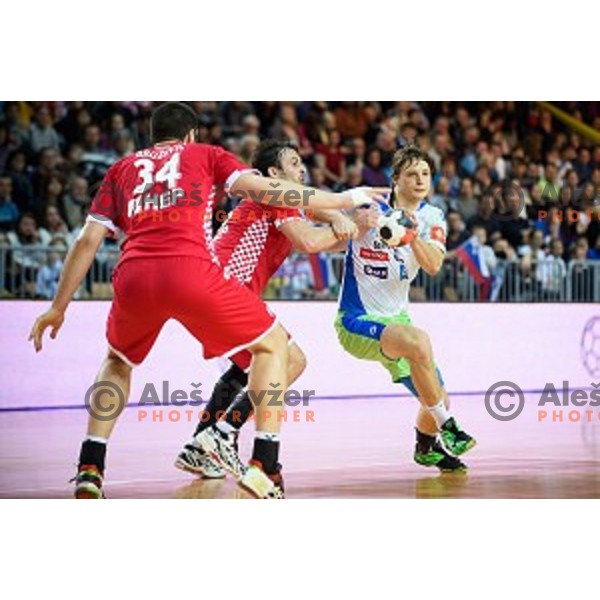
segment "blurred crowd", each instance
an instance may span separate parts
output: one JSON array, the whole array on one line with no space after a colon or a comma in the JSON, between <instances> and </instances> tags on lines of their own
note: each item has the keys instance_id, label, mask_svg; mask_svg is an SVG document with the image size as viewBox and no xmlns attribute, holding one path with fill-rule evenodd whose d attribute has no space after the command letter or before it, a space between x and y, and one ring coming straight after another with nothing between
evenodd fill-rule
<instances>
[{"instance_id":1,"label":"blurred crowd","mask_svg":"<svg viewBox=\"0 0 600 600\"><path fill-rule=\"evenodd\" d=\"M296 143L309 169L309 185L339 191L361 185L389 185L392 157L396 149L413 142L428 152L436 168L430 201L444 212L448 221L448 261L454 261L454 251L474 236L485 250L483 254L491 272L500 261L509 263L550 292L571 261L592 261L600 259L600 146L574 131L534 102L195 102L189 102L200 116L200 141L223 146L248 162L260 139L268 137L286 138ZM0 102L0 247L10 248L3 253L4 292L13 293L15 268L29 296L52 297L65 253L84 223L91 195L108 168L123 156L149 144L149 119L156 102ZM509 182L519 193L521 201L516 218L501 219L494 208L493 189ZM600 102L569 102L557 103L557 107L600 132ZM107 240L95 266L109 273L116 242ZM22 249L51 248L38 256ZM567 212L568 207L576 208L577 218ZM220 208L231 210L231 200Z\"/></svg>"}]
</instances>

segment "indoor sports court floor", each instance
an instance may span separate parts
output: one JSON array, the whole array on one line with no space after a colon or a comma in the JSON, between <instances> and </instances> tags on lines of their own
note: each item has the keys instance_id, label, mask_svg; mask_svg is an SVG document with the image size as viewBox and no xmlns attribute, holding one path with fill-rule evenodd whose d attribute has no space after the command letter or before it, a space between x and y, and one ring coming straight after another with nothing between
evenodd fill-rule
<instances>
[{"instance_id":1,"label":"indoor sports court floor","mask_svg":"<svg viewBox=\"0 0 600 600\"><path fill-rule=\"evenodd\" d=\"M464 459L471 467L468 475L438 475L434 469L425 469L412 463L413 432L412 427L417 402L408 398L355 398L314 401L308 410L314 410L314 422L305 422L305 409L301 409L299 422L288 422L284 430L283 461L287 498L600 498L600 422L597 411L591 423L561 422L538 422L536 399L529 395L522 415L510 422L495 421L486 411L482 396L451 397L455 413L463 427L478 438L478 444ZM169 408L162 408L162 423L149 417L142 421L136 405L125 410L110 442L105 490L109 498L177 498L186 499L247 497L230 481L203 481L173 468L173 460L193 429L182 412L178 423L169 421ZM0 412L0 498L69 498L72 488L68 481L75 473L75 463L87 416L83 409ZM249 424L242 435L241 452L243 459L249 456L253 425ZM288 420L293 419L292 409L288 409Z\"/></svg>"}]
</instances>

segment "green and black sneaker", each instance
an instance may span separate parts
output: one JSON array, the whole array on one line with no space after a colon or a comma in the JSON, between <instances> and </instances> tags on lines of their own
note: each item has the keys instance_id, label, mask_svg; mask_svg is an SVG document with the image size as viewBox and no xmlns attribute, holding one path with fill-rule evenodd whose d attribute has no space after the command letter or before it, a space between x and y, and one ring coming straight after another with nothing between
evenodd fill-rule
<instances>
[{"instance_id":1,"label":"green and black sneaker","mask_svg":"<svg viewBox=\"0 0 600 600\"><path fill-rule=\"evenodd\" d=\"M427 467L435 466L442 472L446 473L457 472L466 472L468 469L466 465L457 458L448 454L440 442L437 439L429 448L425 448L421 445L417 443L415 448L414 459L417 464Z\"/></svg>"},{"instance_id":2,"label":"green and black sneaker","mask_svg":"<svg viewBox=\"0 0 600 600\"><path fill-rule=\"evenodd\" d=\"M451 417L442 425L440 434L443 443L446 449L455 456L461 455L465 453L476 445L476 440L461 429L453 418Z\"/></svg>"},{"instance_id":3,"label":"green and black sneaker","mask_svg":"<svg viewBox=\"0 0 600 600\"><path fill-rule=\"evenodd\" d=\"M76 499L104 499L105 497L102 488L103 476L96 465L80 465L77 475L70 481L76 484L74 495Z\"/></svg>"}]
</instances>

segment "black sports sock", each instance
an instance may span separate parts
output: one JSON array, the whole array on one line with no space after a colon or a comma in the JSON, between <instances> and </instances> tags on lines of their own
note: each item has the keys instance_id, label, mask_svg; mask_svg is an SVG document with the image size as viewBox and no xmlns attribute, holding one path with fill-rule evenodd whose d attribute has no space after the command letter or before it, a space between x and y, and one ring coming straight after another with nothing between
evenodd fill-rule
<instances>
[{"instance_id":1,"label":"black sports sock","mask_svg":"<svg viewBox=\"0 0 600 600\"><path fill-rule=\"evenodd\" d=\"M276 474L278 471L279 442L255 438L253 450L252 459L258 461L262 464L263 470L268 474Z\"/></svg>"},{"instance_id":2,"label":"black sports sock","mask_svg":"<svg viewBox=\"0 0 600 600\"><path fill-rule=\"evenodd\" d=\"M234 363L220 378L216 384L209 401L204 409L205 413L209 415L209 418L199 422L194 433L194 436L217 422L216 414L226 411L240 391L248 384L248 375Z\"/></svg>"},{"instance_id":3,"label":"black sports sock","mask_svg":"<svg viewBox=\"0 0 600 600\"><path fill-rule=\"evenodd\" d=\"M86 440L82 443L79 461L79 466L84 465L93 465L97 467L101 474L104 472L106 451L106 444L90 440Z\"/></svg>"},{"instance_id":4,"label":"black sports sock","mask_svg":"<svg viewBox=\"0 0 600 600\"><path fill-rule=\"evenodd\" d=\"M230 425L239 430L248 419L253 411L253 407L249 397L248 393L244 393L235 400L228 410L225 420Z\"/></svg>"},{"instance_id":5,"label":"black sports sock","mask_svg":"<svg viewBox=\"0 0 600 600\"><path fill-rule=\"evenodd\" d=\"M419 452L427 453L432 447L436 441L436 437L424 433L415 428L416 436L417 448Z\"/></svg>"}]
</instances>

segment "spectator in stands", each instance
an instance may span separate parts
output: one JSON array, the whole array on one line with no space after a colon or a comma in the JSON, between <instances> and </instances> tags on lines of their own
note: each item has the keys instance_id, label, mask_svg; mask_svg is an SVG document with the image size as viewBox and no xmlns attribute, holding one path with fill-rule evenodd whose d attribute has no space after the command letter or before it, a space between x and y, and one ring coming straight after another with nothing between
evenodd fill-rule
<instances>
[{"instance_id":1,"label":"spectator in stands","mask_svg":"<svg viewBox=\"0 0 600 600\"><path fill-rule=\"evenodd\" d=\"M58 151L60 148L60 140L58 134L53 126L52 116L49 109L45 106L41 106L36 113L35 122L31 124L29 134L29 140L31 148L34 153L38 153L45 148L51 148Z\"/></svg>"},{"instance_id":2,"label":"spectator in stands","mask_svg":"<svg viewBox=\"0 0 600 600\"><path fill-rule=\"evenodd\" d=\"M345 183L340 187L340 192L346 189L350 189L362 186L363 185L362 176L362 168L357 165L351 165L347 170L347 178Z\"/></svg>"},{"instance_id":3,"label":"spectator in stands","mask_svg":"<svg viewBox=\"0 0 600 600\"><path fill-rule=\"evenodd\" d=\"M9 157L7 165L6 174L11 180L13 193L12 194L13 200L21 212L24 212L32 208L34 195L33 191L33 187L27 172L27 158L25 152L17 150Z\"/></svg>"},{"instance_id":4,"label":"spectator in stands","mask_svg":"<svg viewBox=\"0 0 600 600\"><path fill-rule=\"evenodd\" d=\"M39 155L39 161L37 167L34 171L32 178L33 192L33 196L34 200L38 199L43 195L48 179L52 176L60 172L62 159L61 155L56 149L50 148L44 148Z\"/></svg>"},{"instance_id":5,"label":"spectator in stands","mask_svg":"<svg viewBox=\"0 0 600 600\"><path fill-rule=\"evenodd\" d=\"M128 129L122 129L121 131L117 132L112 135L112 148L115 156L115 160L118 160L131 153L135 150L133 138ZM122 118L120 114L115 116Z\"/></svg>"},{"instance_id":6,"label":"spectator in stands","mask_svg":"<svg viewBox=\"0 0 600 600\"><path fill-rule=\"evenodd\" d=\"M449 190L449 186L448 179L444 177L441 177L435 186L435 191L429 202L433 206L439 208L446 216L448 212L450 199L448 194Z\"/></svg>"},{"instance_id":7,"label":"spectator in stands","mask_svg":"<svg viewBox=\"0 0 600 600\"><path fill-rule=\"evenodd\" d=\"M462 180L459 198L451 203L452 209L460 214L464 222L466 222L477 214L479 210L479 201L474 197L472 180L467 177Z\"/></svg>"},{"instance_id":8,"label":"spectator in stands","mask_svg":"<svg viewBox=\"0 0 600 600\"><path fill-rule=\"evenodd\" d=\"M8 232L7 236L12 250L13 262L13 269L11 280L15 282L16 289L9 290L24 294L30 297L34 296L35 280L37 270L43 263L45 259L43 248L49 244L51 240L49 234L43 230L39 230L34 216L30 213L24 213L20 218L15 231Z\"/></svg>"},{"instance_id":9,"label":"spectator in stands","mask_svg":"<svg viewBox=\"0 0 600 600\"><path fill-rule=\"evenodd\" d=\"M14 228L19 218L19 209L12 199L12 180L8 177L0 177L0 231L8 231Z\"/></svg>"},{"instance_id":10,"label":"spectator in stands","mask_svg":"<svg viewBox=\"0 0 600 600\"><path fill-rule=\"evenodd\" d=\"M366 157L367 151L367 147L365 141L361 138L354 138L351 142L350 151L347 157L348 164L353 165L358 167L362 170L365 164Z\"/></svg>"},{"instance_id":11,"label":"spectator in stands","mask_svg":"<svg viewBox=\"0 0 600 600\"><path fill-rule=\"evenodd\" d=\"M68 190L63 199L63 210L68 225L71 230L75 229L80 223L83 214L91 202L88 191L88 182L84 177L78 176L74 176L68 186Z\"/></svg>"},{"instance_id":12,"label":"spectator in stands","mask_svg":"<svg viewBox=\"0 0 600 600\"><path fill-rule=\"evenodd\" d=\"M546 166L544 171L544 175L538 182L542 190L542 196L546 201L546 202L554 205L558 204L558 200L560 195L561 185L558 175L558 170L555 164L551 163Z\"/></svg>"},{"instance_id":13,"label":"spectator in stands","mask_svg":"<svg viewBox=\"0 0 600 600\"><path fill-rule=\"evenodd\" d=\"M448 227L447 244L446 244L448 252L453 251L466 241L470 237L460 213L452 211L447 214Z\"/></svg>"},{"instance_id":14,"label":"spectator in stands","mask_svg":"<svg viewBox=\"0 0 600 600\"><path fill-rule=\"evenodd\" d=\"M98 125L91 123L85 127L84 144L83 142L84 151L81 158L81 167L83 171L83 175L90 181L94 181L102 179L110 167L116 161L116 155L112 152L104 150L101 146L101 131Z\"/></svg>"},{"instance_id":15,"label":"spectator in stands","mask_svg":"<svg viewBox=\"0 0 600 600\"><path fill-rule=\"evenodd\" d=\"M534 263L540 262L545 258L545 253L543 249L544 245L544 233L538 229L532 229L526 234L525 243L518 247L518 255L522 257L529 256Z\"/></svg>"},{"instance_id":16,"label":"spectator in stands","mask_svg":"<svg viewBox=\"0 0 600 600\"><path fill-rule=\"evenodd\" d=\"M48 252L46 262L39 267L36 276L35 295L37 297L49 300L53 299L56 293L65 255L67 250L67 243L62 239L56 238L50 243L50 247L55 251Z\"/></svg>"},{"instance_id":17,"label":"spectator in stands","mask_svg":"<svg viewBox=\"0 0 600 600\"><path fill-rule=\"evenodd\" d=\"M367 132L369 123L362 102L341 102L334 112L336 121L336 125L341 135L345 138L349 138L364 137Z\"/></svg>"},{"instance_id":18,"label":"spectator in stands","mask_svg":"<svg viewBox=\"0 0 600 600\"><path fill-rule=\"evenodd\" d=\"M327 185L335 189L338 186L343 185L347 177L346 170L345 156L346 152L342 145L340 133L338 130L332 130L329 134L329 140L327 144L318 144L314 147L316 152L324 157L324 163L319 165L324 171Z\"/></svg>"},{"instance_id":19,"label":"spectator in stands","mask_svg":"<svg viewBox=\"0 0 600 600\"><path fill-rule=\"evenodd\" d=\"M260 138L256 135L252 134L246 134L241 138L240 145L240 157L246 164L250 165L252 161L252 157L256 149L260 142Z\"/></svg>"},{"instance_id":20,"label":"spectator in stands","mask_svg":"<svg viewBox=\"0 0 600 600\"><path fill-rule=\"evenodd\" d=\"M460 178L456 175L456 163L454 159L448 156L443 162L441 175L445 177L448 181L448 196L451 198L458 198L460 194L461 182Z\"/></svg>"},{"instance_id":21,"label":"spectator in stands","mask_svg":"<svg viewBox=\"0 0 600 600\"><path fill-rule=\"evenodd\" d=\"M366 156L366 163L363 169L362 177L364 185L376 187L388 185L389 182L387 174L381 159L381 152L377 147L369 149Z\"/></svg>"},{"instance_id":22,"label":"spectator in stands","mask_svg":"<svg viewBox=\"0 0 600 600\"><path fill-rule=\"evenodd\" d=\"M251 103L240 101L229 101L224 103L223 104L221 114L225 132L226 135L241 135L244 127L244 121L248 115L252 115L254 111Z\"/></svg>"},{"instance_id":23,"label":"spectator in stands","mask_svg":"<svg viewBox=\"0 0 600 600\"><path fill-rule=\"evenodd\" d=\"M411 122L406 122L401 125L400 130L400 135L398 139L398 146L403 147L407 145L411 145L415 144L418 135L418 131L415 125Z\"/></svg>"},{"instance_id":24,"label":"spectator in stands","mask_svg":"<svg viewBox=\"0 0 600 600\"><path fill-rule=\"evenodd\" d=\"M449 135L445 132L439 132L434 135L432 148L430 149L428 153L434 164L435 170L439 171L442 167L443 160L447 157L451 149Z\"/></svg>"},{"instance_id":25,"label":"spectator in stands","mask_svg":"<svg viewBox=\"0 0 600 600\"><path fill-rule=\"evenodd\" d=\"M70 246L73 240L66 223L63 219L56 204L47 204L45 212L44 227L40 229L40 233L46 232L51 240L59 239L65 242L67 246Z\"/></svg>"},{"instance_id":26,"label":"spectator in stands","mask_svg":"<svg viewBox=\"0 0 600 600\"><path fill-rule=\"evenodd\" d=\"M494 251L487 243L487 233L485 227L478 225L473 227L472 233L475 237L479 245L480 251L488 271L491 274L494 270L497 264L497 258Z\"/></svg>"},{"instance_id":27,"label":"spectator in stands","mask_svg":"<svg viewBox=\"0 0 600 600\"><path fill-rule=\"evenodd\" d=\"M578 157L574 162L574 167L576 170L581 181L588 181L591 175L593 169L593 165L591 161L591 155L589 149L585 147L583 147L579 150Z\"/></svg>"},{"instance_id":28,"label":"spectator in stands","mask_svg":"<svg viewBox=\"0 0 600 600\"><path fill-rule=\"evenodd\" d=\"M571 275L571 279L572 301L590 302L596 299L594 294L596 273L592 266L586 263L588 250L588 244L586 238L579 238L575 244L571 255L573 263L570 265Z\"/></svg>"},{"instance_id":29,"label":"spectator in stands","mask_svg":"<svg viewBox=\"0 0 600 600\"><path fill-rule=\"evenodd\" d=\"M536 269L536 276L541 285L542 296L545 301L555 301L561 299L564 295L565 288L564 287L567 270L565 262L563 258L564 251L563 242L559 239L554 239L551 243L551 250L549 254L537 262Z\"/></svg>"}]
</instances>

